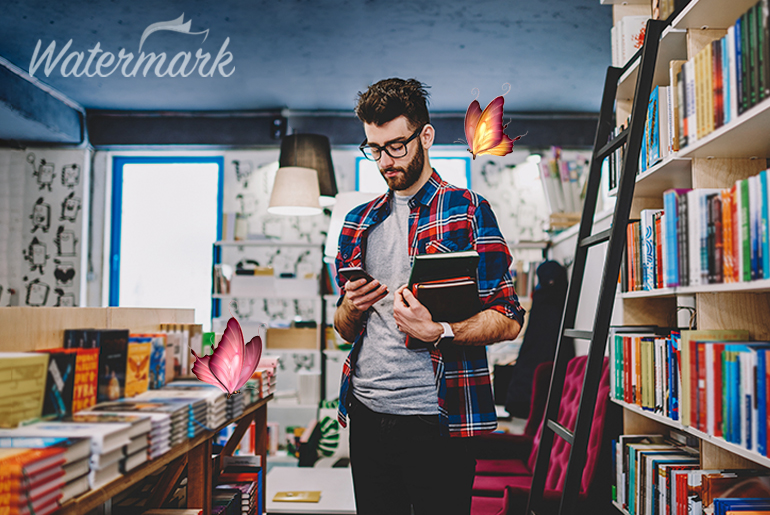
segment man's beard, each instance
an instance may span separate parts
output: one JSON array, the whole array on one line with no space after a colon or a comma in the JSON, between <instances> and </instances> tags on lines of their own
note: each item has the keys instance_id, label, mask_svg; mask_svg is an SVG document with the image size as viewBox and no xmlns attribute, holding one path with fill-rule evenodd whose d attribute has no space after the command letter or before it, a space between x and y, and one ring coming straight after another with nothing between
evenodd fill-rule
<instances>
[{"instance_id":1,"label":"man's beard","mask_svg":"<svg viewBox=\"0 0 770 515\"><path fill-rule=\"evenodd\" d=\"M389 188L396 191L400 191L408 189L418 181L422 173L424 165L424 151L422 147L418 147L417 151L414 156L405 169L401 167L390 167L380 171L387 183ZM386 177L385 174L392 171L402 172L395 177L391 178Z\"/></svg>"}]
</instances>

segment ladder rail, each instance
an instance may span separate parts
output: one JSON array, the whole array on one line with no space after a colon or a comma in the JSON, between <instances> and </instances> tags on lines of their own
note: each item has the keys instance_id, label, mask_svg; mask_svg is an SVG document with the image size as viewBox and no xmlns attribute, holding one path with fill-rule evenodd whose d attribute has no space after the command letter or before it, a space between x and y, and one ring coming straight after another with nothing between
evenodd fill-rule
<instances>
[{"instance_id":1,"label":"ladder rail","mask_svg":"<svg viewBox=\"0 0 770 515\"><path fill-rule=\"evenodd\" d=\"M572 339L564 336L565 329L573 327L584 274L587 248L580 248L579 243L589 235L593 221L595 208L598 197L598 190L601 180L601 161L592 158L590 167L586 197L577 239L576 252L558 339L544 418L548 420L557 420L567 365L566 353L562 352L563 345L574 345ZM605 84L600 113L600 117L595 136L594 149L606 142L612 130L613 109L616 95L616 86L622 70L610 66L606 73ZM532 512L539 500L533 497L533 492L544 492L554 434L543 424L526 513ZM586 209L586 204L590 204L591 209Z\"/></svg>"},{"instance_id":2,"label":"ladder rail","mask_svg":"<svg viewBox=\"0 0 770 515\"><path fill-rule=\"evenodd\" d=\"M621 171L618 193L601 281L599 303L596 311L575 429L567 441L571 441L570 455L559 510L559 515L569 515L576 509L600 381L610 321L615 298L617 279L624 252L627 225L630 213L649 97L651 90L660 37L666 21L649 20L647 27L645 42L641 52L640 71L638 75L630 125L627 130L626 151ZM586 198L582 215L567 303L563 314L560 334L545 416L532 484L526 513L536 513L541 507L554 436L564 437L563 432L554 430L557 420L567 363L560 351L565 334L577 335L582 332L573 329L576 312L585 269L588 247L584 242L589 241L600 184L602 156L595 151L592 159ZM610 67L607 73L600 117L594 148L610 136L606 121L612 117L607 111L607 104L612 111L617 89L617 80L622 73L622 69Z\"/></svg>"}]
</instances>

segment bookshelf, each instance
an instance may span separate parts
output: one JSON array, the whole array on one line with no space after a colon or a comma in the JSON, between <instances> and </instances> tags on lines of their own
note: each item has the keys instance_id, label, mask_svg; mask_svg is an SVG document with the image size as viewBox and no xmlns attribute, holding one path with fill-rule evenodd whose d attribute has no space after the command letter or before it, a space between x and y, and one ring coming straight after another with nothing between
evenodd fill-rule
<instances>
[{"instance_id":1,"label":"bookshelf","mask_svg":"<svg viewBox=\"0 0 770 515\"><path fill-rule=\"evenodd\" d=\"M768 168L766 158L770 157L770 141L764 136L770 128L770 99L765 99L726 124L669 156L637 177L630 218L638 218L642 209L663 208L663 191L673 188L729 188L738 180L753 176ZM770 280L763 279L750 282L707 284L621 293L616 300L622 303L623 323L629 325L653 324L668 327L676 316L676 305L685 297L693 298L698 322L698 329L747 329L751 340L766 340L770 338L770 324L767 320L767 313L770 308ZM713 39L717 38L757 1L690 0L662 35L655 76L655 85L661 86L669 84L668 73L659 73L660 68L667 69L672 58L692 58ZM770 458L637 406L610 399L623 409L623 434L666 434L671 428L698 438L700 453L700 466L704 469L720 469L770 467ZM627 99L618 92L617 123L623 123L627 115ZM627 6L615 4L613 8L616 20ZM627 513L618 503L612 502L619 512Z\"/></svg>"},{"instance_id":2,"label":"bookshelf","mask_svg":"<svg viewBox=\"0 0 770 515\"><path fill-rule=\"evenodd\" d=\"M56 511L56 515L81 515L101 506L115 496L165 467L165 471L148 501L147 507L160 507L186 468L188 481L187 503L189 508L201 508L205 515L211 514L213 485L219 473L218 459L212 459L212 439L223 427L236 422L236 428L220 456L231 455L251 423L255 422L255 450L265 464L268 443L267 428L267 403L274 397L271 395L245 408L242 415L210 431L206 431L172 448L157 459L149 461L99 489L92 490L67 502ZM128 328L133 332L156 332L161 324L194 323L194 309L109 308L9 307L0 309L0 351L26 352L63 346L63 330L86 327L97 329ZM263 475L263 507L265 488Z\"/></svg>"}]
</instances>

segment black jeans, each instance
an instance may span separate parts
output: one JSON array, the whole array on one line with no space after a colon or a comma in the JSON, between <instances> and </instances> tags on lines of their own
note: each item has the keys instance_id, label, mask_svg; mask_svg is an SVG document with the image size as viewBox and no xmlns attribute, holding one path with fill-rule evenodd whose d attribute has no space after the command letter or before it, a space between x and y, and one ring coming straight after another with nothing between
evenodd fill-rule
<instances>
[{"instance_id":1,"label":"black jeans","mask_svg":"<svg viewBox=\"0 0 770 515\"><path fill-rule=\"evenodd\" d=\"M471 439L439 436L438 416L417 415L407 416L381 414L371 411L353 397L350 413L350 455L356 502L358 515L410 515L410 505L416 515L438 515L469 514L476 462Z\"/></svg>"}]
</instances>

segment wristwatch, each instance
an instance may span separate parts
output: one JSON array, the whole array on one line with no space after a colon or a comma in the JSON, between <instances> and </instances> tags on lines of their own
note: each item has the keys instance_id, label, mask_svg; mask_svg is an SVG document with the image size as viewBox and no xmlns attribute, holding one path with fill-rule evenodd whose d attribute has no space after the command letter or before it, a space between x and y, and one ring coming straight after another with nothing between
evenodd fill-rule
<instances>
[{"instance_id":1,"label":"wristwatch","mask_svg":"<svg viewBox=\"0 0 770 515\"><path fill-rule=\"evenodd\" d=\"M443 331L441 335L434 344L434 348L438 349L441 344L446 341L450 341L454 339L454 334L450 324L446 322L439 322L442 327L443 327Z\"/></svg>"}]
</instances>

